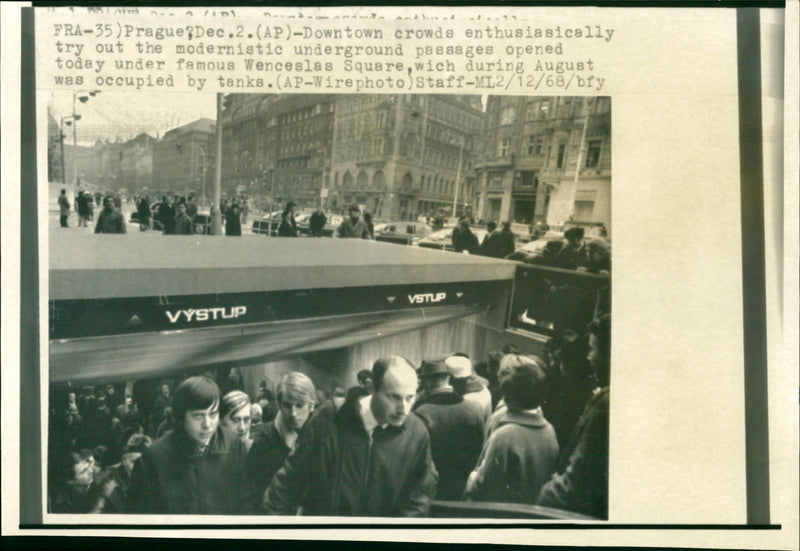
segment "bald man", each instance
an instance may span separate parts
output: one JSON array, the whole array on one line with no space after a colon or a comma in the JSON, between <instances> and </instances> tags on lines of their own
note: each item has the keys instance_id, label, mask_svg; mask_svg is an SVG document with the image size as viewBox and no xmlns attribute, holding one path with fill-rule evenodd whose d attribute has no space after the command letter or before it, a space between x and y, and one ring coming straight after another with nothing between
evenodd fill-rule
<instances>
[{"instance_id":1,"label":"bald man","mask_svg":"<svg viewBox=\"0 0 800 551\"><path fill-rule=\"evenodd\" d=\"M415 400L418 380L414 368L402 356L379 358L372 367L374 393L363 397L352 396L334 415L318 415L307 424L298 440L295 453L288 458L263 495L263 508L267 514L294 514L300 506L304 515L367 516L383 517L426 516L435 492L438 476L431 458L428 432L419 418L410 413Z\"/></svg>"}]
</instances>

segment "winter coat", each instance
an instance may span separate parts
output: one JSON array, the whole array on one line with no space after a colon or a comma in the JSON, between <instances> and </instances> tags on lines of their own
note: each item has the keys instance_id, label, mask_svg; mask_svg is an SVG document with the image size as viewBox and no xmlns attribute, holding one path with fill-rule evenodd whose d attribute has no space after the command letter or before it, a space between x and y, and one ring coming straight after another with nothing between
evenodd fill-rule
<instances>
[{"instance_id":1,"label":"winter coat","mask_svg":"<svg viewBox=\"0 0 800 551\"><path fill-rule=\"evenodd\" d=\"M196 444L180 427L157 440L144 451L133 470L129 489L128 512L143 514L245 514L251 511L253 499L245 469L246 445L232 434L219 427L203 455L195 455Z\"/></svg>"},{"instance_id":2,"label":"winter coat","mask_svg":"<svg viewBox=\"0 0 800 551\"><path fill-rule=\"evenodd\" d=\"M511 502L533 504L537 498L542 485L547 482L555 468L559 449L554 429L547 421L540 411L536 412L513 411L505 414L485 444L475 472L475 480L469 492L470 499L484 501Z\"/></svg>"},{"instance_id":3,"label":"winter coat","mask_svg":"<svg viewBox=\"0 0 800 551\"><path fill-rule=\"evenodd\" d=\"M300 504L305 515L369 516L379 517L426 516L435 492L438 476L431 457L428 432L420 419L412 412L401 427L389 426L375 433L371 439L364 426L357 401L349 401L334 416L317 415L307 423L298 439L296 449L273 479L264 496L264 509L271 514L285 514L293 512Z\"/></svg>"},{"instance_id":4,"label":"winter coat","mask_svg":"<svg viewBox=\"0 0 800 551\"><path fill-rule=\"evenodd\" d=\"M174 226L174 234L179 235L192 235L194 232L194 228L192 220L187 214L178 213L175 217Z\"/></svg>"},{"instance_id":5,"label":"winter coat","mask_svg":"<svg viewBox=\"0 0 800 551\"><path fill-rule=\"evenodd\" d=\"M66 195L61 194L58 198L58 203L60 212L60 216L65 216L69 215L70 207L70 203Z\"/></svg>"},{"instance_id":6,"label":"winter coat","mask_svg":"<svg viewBox=\"0 0 800 551\"><path fill-rule=\"evenodd\" d=\"M561 452L556 473L542 488L537 501L538 505L563 509L603 519L607 518L608 504L608 463L609 389L605 387L597 392L588 402L565 447Z\"/></svg>"},{"instance_id":7,"label":"winter coat","mask_svg":"<svg viewBox=\"0 0 800 551\"><path fill-rule=\"evenodd\" d=\"M118 210L114 209L108 209L104 208L98 216L98 218L94 233L99 233L122 234L126 233L126 226L124 218Z\"/></svg>"},{"instance_id":8,"label":"winter coat","mask_svg":"<svg viewBox=\"0 0 800 551\"><path fill-rule=\"evenodd\" d=\"M468 476L474 467L480 454L483 443L484 415L483 407L474 402L467 400L452 390L444 392L437 392L429 395L417 404L414 411L422 420L429 432L432 458L439 474L439 482L436 498L443 500L461 500L463 496Z\"/></svg>"},{"instance_id":9,"label":"winter coat","mask_svg":"<svg viewBox=\"0 0 800 551\"><path fill-rule=\"evenodd\" d=\"M461 252L465 250L469 251L470 254L477 254L480 246L476 235L470 229L461 229L453 240L455 252Z\"/></svg>"},{"instance_id":10,"label":"winter coat","mask_svg":"<svg viewBox=\"0 0 800 551\"><path fill-rule=\"evenodd\" d=\"M255 501L254 506L259 506L265 491L274 476L283 465L291 450L285 443L278 431L274 421L259 426L253 430L253 443L247 457L246 466L253 490Z\"/></svg>"}]
</instances>

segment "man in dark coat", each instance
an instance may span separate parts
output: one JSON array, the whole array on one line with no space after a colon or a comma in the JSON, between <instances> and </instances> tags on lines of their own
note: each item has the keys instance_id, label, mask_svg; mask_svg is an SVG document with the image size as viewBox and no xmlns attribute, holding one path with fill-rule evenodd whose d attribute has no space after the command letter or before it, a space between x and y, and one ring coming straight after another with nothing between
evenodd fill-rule
<instances>
[{"instance_id":1,"label":"man in dark coat","mask_svg":"<svg viewBox=\"0 0 800 551\"><path fill-rule=\"evenodd\" d=\"M69 201L66 195L66 189L61 189L60 196L59 194L58 200L60 219L60 227L68 227L67 219L69 218L70 205Z\"/></svg>"},{"instance_id":2,"label":"man in dark coat","mask_svg":"<svg viewBox=\"0 0 800 551\"><path fill-rule=\"evenodd\" d=\"M582 241L585 233L583 227L572 227L563 234L567 242L559 254L558 259L557 266L561 268L574 270L585 264L585 252Z\"/></svg>"},{"instance_id":3,"label":"man in dark coat","mask_svg":"<svg viewBox=\"0 0 800 551\"><path fill-rule=\"evenodd\" d=\"M420 417L427 428L430 436L432 458L439 474L437 500L462 500L468 476L475 465L482 449L484 425L484 410L479 404L466 400L454 390L450 383L450 374L443 360L424 362L419 372L419 376L425 389L425 395L417 403L414 411Z\"/></svg>"},{"instance_id":4,"label":"man in dark coat","mask_svg":"<svg viewBox=\"0 0 800 551\"><path fill-rule=\"evenodd\" d=\"M287 204L282 214L281 222L278 229L278 237L298 237L298 231L295 219L294 211L296 204L290 200Z\"/></svg>"},{"instance_id":5,"label":"man in dark coat","mask_svg":"<svg viewBox=\"0 0 800 551\"><path fill-rule=\"evenodd\" d=\"M497 258L504 258L508 255L514 252L516 237L512 231L510 222L503 222L501 230L495 232L497 235L497 245L495 253Z\"/></svg>"},{"instance_id":6,"label":"man in dark coat","mask_svg":"<svg viewBox=\"0 0 800 551\"><path fill-rule=\"evenodd\" d=\"M479 248L479 254L490 257L496 257L495 249L496 241L491 238L498 225L493 221L491 221L486 224L487 232Z\"/></svg>"},{"instance_id":7,"label":"man in dark coat","mask_svg":"<svg viewBox=\"0 0 800 551\"><path fill-rule=\"evenodd\" d=\"M309 232L311 237L321 237L327 220L326 216L321 210L317 209L312 214L309 219Z\"/></svg>"},{"instance_id":8,"label":"man in dark coat","mask_svg":"<svg viewBox=\"0 0 800 551\"><path fill-rule=\"evenodd\" d=\"M162 201L159 207L159 212L158 212L160 221L163 227L163 235L170 235L175 233L175 222L174 220L176 211L172 197L165 196Z\"/></svg>"},{"instance_id":9,"label":"man in dark coat","mask_svg":"<svg viewBox=\"0 0 800 551\"><path fill-rule=\"evenodd\" d=\"M428 432L420 419L411 413L417 390L417 377L414 368L403 358L395 356L376 360L372 370L375 393L347 403L331 416L325 415L315 416L299 437L296 449L273 479L264 495L263 506L268 514L291 514L300 504L305 515L319 515L396 517L403 516L426 516L435 492L438 477L431 458Z\"/></svg>"},{"instance_id":10,"label":"man in dark coat","mask_svg":"<svg viewBox=\"0 0 800 551\"><path fill-rule=\"evenodd\" d=\"M194 232L194 228L192 220L187 212L187 208L185 203L179 203L177 207L177 212L174 219L174 233L177 235L192 235Z\"/></svg>"},{"instance_id":11,"label":"man in dark coat","mask_svg":"<svg viewBox=\"0 0 800 551\"><path fill-rule=\"evenodd\" d=\"M343 220L337 229L337 236L341 238L355 238L370 239L372 238L368 227L365 221L361 218L359 205L355 204L351 204L348 209L349 217Z\"/></svg>"},{"instance_id":12,"label":"man in dark coat","mask_svg":"<svg viewBox=\"0 0 800 551\"><path fill-rule=\"evenodd\" d=\"M568 510L603 519L608 518L608 453L609 431L609 381L611 314L606 314L590 324L590 349L589 360L595 370L599 385L587 404L559 457L555 474L542 488L537 501L538 505Z\"/></svg>"},{"instance_id":13,"label":"man in dark coat","mask_svg":"<svg viewBox=\"0 0 800 551\"><path fill-rule=\"evenodd\" d=\"M126 226L124 218L120 212L113 206L113 200L110 196L103 199L104 208L99 214L94 233L111 233L122 234L126 233Z\"/></svg>"},{"instance_id":14,"label":"man in dark coat","mask_svg":"<svg viewBox=\"0 0 800 551\"><path fill-rule=\"evenodd\" d=\"M275 474L283 465L286 458L295 449L298 436L314 409L316 401L316 390L311 380L304 374L297 372L290 372L283 377L277 388L277 396L279 410L275 419L259 426L252 433L254 441L247 458L247 469L257 501L256 506L260 504L265 490Z\"/></svg>"},{"instance_id":15,"label":"man in dark coat","mask_svg":"<svg viewBox=\"0 0 800 551\"><path fill-rule=\"evenodd\" d=\"M79 191L78 196L76 200L76 205L79 217L78 224L80 226L86 227L88 219L89 211L87 199L87 195L83 191Z\"/></svg>"},{"instance_id":16,"label":"man in dark coat","mask_svg":"<svg viewBox=\"0 0 800 551\"><path fill-rule=\"evenodd\" d=\"M229 208L225 216L226 220L225 227L225 232L226 236L242 236L241 224L240 209L237 202L233 202Z\"/></svg>"},{"instance_id":17,"label":"man in dark coat","mask_svg":"<svg viewBox=\"0 0 800 551\"><path fill-rule=\"evenodd\" d=\"M140 231L145 231L150 228L151 218L151 211L148 197L142 197L137 204L137 209L139 217L140 227Z\"/></svg>"},{"instance_id":18,"label":"man in dark coat","mask_svg":"<svg viewBox=\"0 0 800 551\"><path fill-rule=\"evenodd\" d=\"M470 229L469 221L465 219L461 221L459 230L457 236L454 228L454 233L455 237L453 241L455 251L460 252L467 251L471 254L477 254L480 246L477 237Z\"/></svg>"},{"instance_id":19,"label":"man in dark coat","mask_svg":"<svg viewBox=\"0 0 800 551\"><path fill-rule=\"evenodd\" d=\"M173 406L178 424L176 429L159 439L145 450L133 470L129 492L128 512L142 514L245 514L251 511L253 500L245 469L246 444L219 426L219 413L220 395L218 386L208 377L198 376L189 378L179 385L173 395Z\"/></svg>"}]
</instances>

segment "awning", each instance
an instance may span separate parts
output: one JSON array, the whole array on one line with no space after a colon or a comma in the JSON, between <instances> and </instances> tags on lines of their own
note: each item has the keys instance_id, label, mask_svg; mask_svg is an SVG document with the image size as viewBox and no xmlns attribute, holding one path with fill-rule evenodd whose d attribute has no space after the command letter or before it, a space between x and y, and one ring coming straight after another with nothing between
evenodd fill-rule
<instances>
[{"instance_id":1,"label":"awning","mask_svg":"<svg viewBox=\"0 0 800 551\"><path fill-rule=\"evenodd\" d=\"M463 305L368 313L210 328L169 331L50 341L49 369L50 383L102 383L169 376L216 367L244 366L270 362L307 353L350 346L363 342L433 325L484 311L487 307Z\"/></svg>"}]
</instances>

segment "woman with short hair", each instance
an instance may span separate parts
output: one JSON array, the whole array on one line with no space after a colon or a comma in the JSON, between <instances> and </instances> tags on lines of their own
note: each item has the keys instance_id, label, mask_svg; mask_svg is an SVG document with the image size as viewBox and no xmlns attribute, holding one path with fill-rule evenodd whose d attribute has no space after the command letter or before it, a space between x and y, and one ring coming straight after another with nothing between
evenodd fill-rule
<instances>
[{"instance_id":1,"label":"woman with short hair","mask_svg":"<svg viewBox=\"0 0 800 551\"><path fill-rule=\"evenodd\" d=\"M534 504L540 489L555 469L559 448L554 429L543 416L541 402L544 395L546 378L544 361L537 357L510 353L502 358L497 375L502 395L508 410L498 421L497 426L486 441L477 466L470 476L467 485L467 494L470 499L480 501L512 502Z\"/></svg>"}]
</instances>

